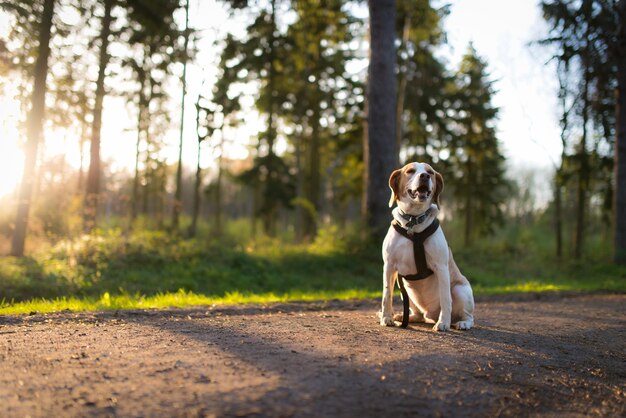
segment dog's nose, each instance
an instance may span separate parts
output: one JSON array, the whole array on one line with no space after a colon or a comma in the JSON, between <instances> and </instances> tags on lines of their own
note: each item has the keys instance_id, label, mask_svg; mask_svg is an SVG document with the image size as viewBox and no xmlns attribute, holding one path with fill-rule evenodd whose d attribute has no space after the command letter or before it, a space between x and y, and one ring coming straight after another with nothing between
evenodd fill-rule
<instances>
[{"instance_id":1,"label":"dog's nose","mask_svg":"<svg viewBox=\"0 0 626 418\"><path fill-rule=\"evenodd\" d=\"M427 173L421 173L419 177L421 181L422 180L425 180L429 178L431 176Z\"/></svg>"}]
</instances>

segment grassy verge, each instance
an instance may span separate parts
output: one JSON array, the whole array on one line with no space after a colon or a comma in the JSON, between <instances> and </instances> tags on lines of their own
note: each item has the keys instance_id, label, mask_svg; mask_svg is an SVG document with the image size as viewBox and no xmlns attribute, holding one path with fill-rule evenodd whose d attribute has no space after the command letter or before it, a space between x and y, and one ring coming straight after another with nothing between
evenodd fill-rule
<instances>
[{"instance_id":1,"label":"grassy verge","mask_svg":"<svg viewBox=\"0 0 626 418\"><path fill-rule=\"evenodd\" d=\"M380 293L382 264L379 248L364 246L335 229L323 230L315 244L303 246L287 245L283 241L266 239L243 243L223 238L218 246L210 242L177 238L162 232L144 231L125 237L119 231L111 230L76 240L61 242L28 258L0 257L0 314L20 314L37 312L178 307L199 305L277 302L378 297ZM626 292L626 268L612 265L604 260L583 261L575 263L557 263L541 252L533 253L527 249L537 247L524 242L516 247L503 247L501 243L492 240L490 244L475 245L471 250L454 245L456 261L472 283L476 295L530 292L563 291L607 291Z\"/></svg>"},{"instance_id":2,"label":"grassy verge","mask_svg":"<svg viewBox=\"0 0 626 418\"><path fill-rule=\"evenodd\" d=\"M243 294L237 291L228 293L223 296L206 296L181 289L177 292L160 293L152 296L132 295L124 294L111 296L107 291L100 298L82 297L63 297L52 299L37 299L11 304L0 305L0 314L28 314L34 312L43 313L67 310L80 311L165 308L231 304L244 304L251 303L260 304L277 302L300 301L312 301L337 299L341 300L371 298L379 294L365 290L352 290L328 292L317 291L309 292L293 292L281 294L270 293L254 294Z\"/></svg>"}]
</instances>

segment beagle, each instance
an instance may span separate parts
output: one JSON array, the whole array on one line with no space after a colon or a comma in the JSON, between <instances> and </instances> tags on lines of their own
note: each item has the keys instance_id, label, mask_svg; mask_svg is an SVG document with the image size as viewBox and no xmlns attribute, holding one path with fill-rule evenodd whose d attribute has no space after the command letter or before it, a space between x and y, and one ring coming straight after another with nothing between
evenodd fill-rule
<instances>
[{"instance_id":1,"label":"beagle","mask_svg":"<svg viewBox=\"0 0 626 418\"><path fill-rule=\"evenodd\" d=\"M433 331L447 331L453 323L457 329L467 330L473 327L474 300L472 289L466 277L462 275L454 260L441 227L437 228L423 243L427 266L433 273L423 280L408 280L397 277L411 276L418 273L413 248L413 242L395 229L401 227L409 235L421 233L434 222L439 211L439 197L443 189L444 183L442 175L434 170L429 164L413 162L393 172L388 180L391 189L390 208L397 201L397 206L392 212L396 227L390 226L382 246L382 253L384 262L382 308L379 314L380 324L386 326L394 326L396 321L402 321L402 313L394 316L392 308L392 294L396 279L403 280L409 297L410 313L408 322L422 322L434 324Z\"/></svg>"}]
</instances>

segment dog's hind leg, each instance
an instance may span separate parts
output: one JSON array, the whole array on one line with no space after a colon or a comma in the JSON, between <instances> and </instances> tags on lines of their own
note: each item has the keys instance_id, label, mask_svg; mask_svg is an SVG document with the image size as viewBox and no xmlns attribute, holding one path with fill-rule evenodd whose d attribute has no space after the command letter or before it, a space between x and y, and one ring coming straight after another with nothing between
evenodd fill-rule
<instances>
[{"instance_id":1,"label":"dog's hind leg","mask_svg":"<svg viewBox=\"0 0 626 418\"><path fill-rule=\"evenodd\" d=\"M453 287L451 292L452 294L452 317L459 322L455 323L456 328L462 330L468 330L472 328L474 323L473 315L474 313L474 302L473 293L470 285L468 284L458 284Z\"/></svg>"}]
</instances>

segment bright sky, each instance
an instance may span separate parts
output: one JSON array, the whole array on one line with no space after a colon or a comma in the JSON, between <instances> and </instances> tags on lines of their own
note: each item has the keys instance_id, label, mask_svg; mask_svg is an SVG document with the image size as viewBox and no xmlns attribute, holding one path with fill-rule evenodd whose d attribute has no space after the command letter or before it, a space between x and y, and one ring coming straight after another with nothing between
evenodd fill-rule
<instances>
[{"instance_id":1,"label":"bright sky","mask_svg":"<svg viewBox=\"0 0 626 418\"><path fill-rule=\"evenodd\" d=\"M467 49L467 45L472 42L479 55L487 60L492 80L496 80L495 87L497 91L493 104L501 109L497 126L498 134L509 162L516 167L551 167L553 163L558 161L561 150L559 135L556 74L554 65L544 65L549 59L549 55L543 47L527 45L544 37L548 30L536 0L503 1L499 0L451 0L451 13L446 20L446 28L452 49L452 62L455 66Z\"/></svg>"},{"instance_id":2,"label":"bright sky","mask_svg":"<svg viewBox=\"0 0 626 418\"><path fill-rule=\"evenodd\" d=\"M501 109L497 130L511 167L546 170L560 153L555 74L553 66L544 66L549 56L541 47L528 47L528 43L544 36L546 29L535 0L504 1L500 0L451 0L451 13L445 21L450 47L444 54L450 60L451 68L456 68L470 41L480 55L486 59L497 92L493 103ZM188 92L186 106L183 160L188 167L196 166L196 143L194 105L205 77L204 89L210 88L216 76L214 67L217 63L219 50L213 43L221 38L229 27L243 28L242 22L232 22L215 0L191 0L190 26L199 30L202 38L198 45L199 51L195 64L187 67ZM120 98L106 97L103 127L102 158L113 162L112 170L130 170L134 166L135 126L134 116ZM0 196L11 191L19 179L23 158L20 154L15 123L18 112L15 101L0 98ZM175 162L177 152L180 99L180 84L172 84L173 126L167 137L167 155L170 162ZM63 153L73 165L78 166L78 152L57 135L48 134L46 152L50 154ZM235 134L238 144L231 147L230 157L240 157L245 155L246 146L258 128L258 122ZM209 167L216 156L206 149L203 153L203 167ZM0 33L6 30L7 22L0 17ZM178 22L184 22L184 13L179 13Z\"/></svg>"}]
</instances>

